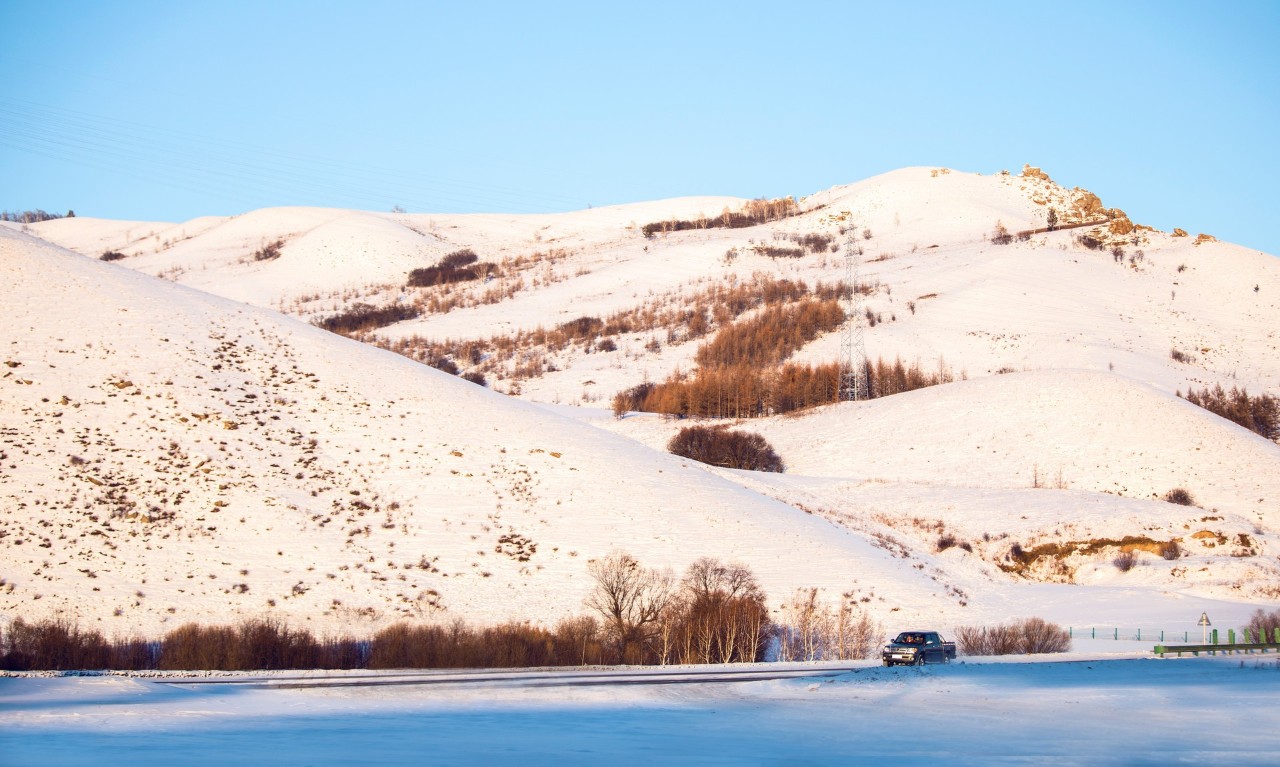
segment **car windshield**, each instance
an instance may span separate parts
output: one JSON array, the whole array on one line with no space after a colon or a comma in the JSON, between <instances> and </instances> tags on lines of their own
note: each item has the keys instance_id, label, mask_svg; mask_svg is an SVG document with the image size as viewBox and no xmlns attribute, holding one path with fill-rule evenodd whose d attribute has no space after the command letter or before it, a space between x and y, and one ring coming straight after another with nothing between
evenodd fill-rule
<instances>
[{"instance_id":1,"label":"car windshield","mask_svg":"<svg viewBox=\"0 0 1280 767\"><path fill-rule=\"evenodd\" d=\"M917 633L901 633L897 639L897 643L917 645L924 644L924 638L923 634Z\"/></svg>"}]
</instances>

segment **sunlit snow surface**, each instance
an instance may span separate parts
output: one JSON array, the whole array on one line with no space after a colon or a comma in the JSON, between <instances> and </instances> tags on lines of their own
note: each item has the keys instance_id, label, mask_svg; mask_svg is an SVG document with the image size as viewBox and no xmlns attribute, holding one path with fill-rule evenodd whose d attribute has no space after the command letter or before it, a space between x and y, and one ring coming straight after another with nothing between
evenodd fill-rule
<instances>
[{"instance_id":1,"label":"sunlit snow surface","mask_svg":"<svg viewBox=\"0 0 1280 767\"><path fill-rule=\"evenodd\" d=\"M331 765L336 764L848 764L855 763L932 764L1179 764L1271 764L1280 750L1280 713L1274 705L1280 686L1280 664L1274 655L1158 659L1133 656L1117 659L1075 652L1064 662L968 662L918 668L885 669L864 662L852 671L797 679L723 684L599 686L540 686L529 683L309 689L267 689L228 685L187 685L124 677L0 678L0 752L4 765L191 764ZM572 672L548 673L550 681Z\"/></svg>"}]
</instances>

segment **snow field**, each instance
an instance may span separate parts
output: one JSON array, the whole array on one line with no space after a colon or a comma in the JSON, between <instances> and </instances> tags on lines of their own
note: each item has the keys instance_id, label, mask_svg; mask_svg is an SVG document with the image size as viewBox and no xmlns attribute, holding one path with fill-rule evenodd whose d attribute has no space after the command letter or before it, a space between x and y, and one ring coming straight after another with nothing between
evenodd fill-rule
<instances>
[{"instance_id":1,"label":"snow field","mask_svg":"<svg viewBox=\"0 0 1280 767\"><path fill-rule=\"evenodd\" d=\"M1280 748L1280 717L1271 704L1280 674L1274 658L1236 656L1174 660L1104 660L1083 655L1069 662L955 663L945 666L885 669L869 665L835 676L744 683L647 686L537 687L520 684L340 689L255 689L214 685L188 686L121 677L0 679L0 745L11 765L99 764L105 754L128 754L131 763L260 763L317 765L428 760L434 764L474 764L517 759L527 764L819 764L890 760L897 764L1023 764L1031 762L1120 765L1266 763Z\"/></svg>"}]
</instances>

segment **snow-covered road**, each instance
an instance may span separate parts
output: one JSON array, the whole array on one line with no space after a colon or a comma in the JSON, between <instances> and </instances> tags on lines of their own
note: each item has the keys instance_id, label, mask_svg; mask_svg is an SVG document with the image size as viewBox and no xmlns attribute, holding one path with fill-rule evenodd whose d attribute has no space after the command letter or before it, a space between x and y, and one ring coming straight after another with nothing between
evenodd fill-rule
<instances>
[{"instance_id":1,"label":"snow-covered road","mask_svg":"<svg viewBox=\"0 0 1280 767\"><path fill-rule=\"evenodd\" d=\"M266 687L261 684L190 684L120 677L0 678L0 754L4 765L201 764L339 765L344 764L845 764L866 762L976 764L1173 764L1272 763L1280 749L1280 663L1273 655L1170 659L1078 659L1067 662L967 662L918 668L885 669L871 664L839 673L824 665L811 667L819 676L728 684L634 685L634 671L620 672L624 685L542 686L572 673L549 672L534 682L332 688Z\"/></svg>"}]
</instances>

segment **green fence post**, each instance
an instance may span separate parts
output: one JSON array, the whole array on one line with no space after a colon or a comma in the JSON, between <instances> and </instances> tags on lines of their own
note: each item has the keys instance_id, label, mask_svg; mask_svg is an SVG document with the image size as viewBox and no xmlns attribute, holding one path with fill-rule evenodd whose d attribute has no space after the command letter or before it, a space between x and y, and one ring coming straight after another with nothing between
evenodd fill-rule
<instances>
[{"instance_id":1,"label":"green fence post","mask_svg":"<svg viewBox=\"0 0 1280 767\"><path fill-rule=\"evenodd\" d=\"M1162 644L1165 640L1164 634L1164 630L1161 630L1160 635L1160 640Z\"/></svg>"},{"instance_id":2,"label":"green fence post","mask_svg":"<svg viewBox=\"0 0 1280 767\"><path fill-rule=\"evenodd\" d=\"M1117 626L1114 630L1114 639L1118 641L1118 628Z\"/></svg>"},{"instance_id":3,"label":"green fence post","mask_svg":"<svg viewBox=\"0 0 1280 767\"><path fill-rule=\"evenodd\" d=\"M1228 629L1228 644L1236 644L1236 638L1234 629Z\"/></svg>"},{"instance_id":4,"label":"green fence post","mask_svg":"<svg viewBox=\"0 0 1280 767\"><path fill-rule=\"evenodd\" d=\"M1253 639L1251 630L1247 628L1243 629L1244 635L1244 643L1249 644L1253 644Z\"/></svg>"},{"instance_id":5,"label":"green fence post","mask_svg":"<svg viewBox=\"0 0 1280 767\"><path fill-rule=\"evenodd\" d=\"M1069 626L1068 630L1069 638L1073 638L1073 628Z\"/></svg>"},{"instance_id":6,"label":"green fence post","mask_svg":"<svg viewBox=\"0 0 1280 767\"><path fill-rule=\"evenodd\" d=\"M1091 630L1091 637L1092 639L1096 639L1096 627L1092 627ZM1280 636L1280 629L1278 629L1277 632L1277 636Z\"/></svg>"},{"instance_id":7,"label":"green fence post","mask_svg":"<svg viewBox=\"0 0 1280 767\"><path fill-rule=\"evenodd\" d=\"M1211 634L1211 643L1215 645L1218 644L1219 632L1218 628L1213 628Z\"/></svg>"},{"instance_id":8,"label":"green fence post","mask_svg":"<svg viewBox=\"0 0 1280 767\"><path fill-rule=\"evenodd\" d=\"M1136 637L1136 641L1141 641L1141 629L1139 628L1138 627Z\"/></svg>"},{"instance_id":9,"label":"green fence post","mask_svg":"<svg viewBox=\"0 0 1280 767\"><path fill-rule=\"evenodd\" d=\"M1276 644L1280 644L1280 627L1276 627L1274 631L1274 641Z\"/></svg>"}]
</instances>

